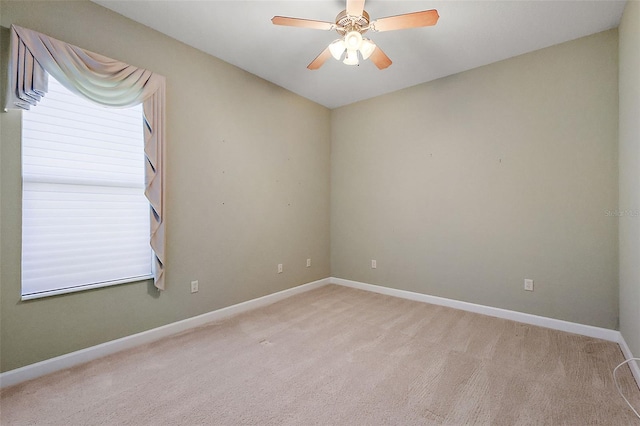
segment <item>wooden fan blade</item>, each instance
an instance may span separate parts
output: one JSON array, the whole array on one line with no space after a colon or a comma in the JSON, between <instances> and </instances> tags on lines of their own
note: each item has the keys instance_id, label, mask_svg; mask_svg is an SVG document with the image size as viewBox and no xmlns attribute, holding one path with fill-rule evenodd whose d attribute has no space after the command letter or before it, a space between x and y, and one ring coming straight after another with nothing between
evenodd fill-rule
<instances>
[{"instance_id":1,"label":"wooden fan blade","mask_svg":"<svg viewBox=\"0 0 640 426\"><path fill-rule=\"evenodd\" d=\"M436 24L439 18L438 11L434 9L425 11L417 12L395 16L382 18L373 22L373 28L377 31L387 31L411 28L428 26L432 26Z\"/></svg>"},{"instance_id":2,"label":"wooden fan blade","mask_svg":"<svg viewBox=\"0 0 640 426\"><path fill-rule=\"evenodd\" d=\"M298 27L315 29L324 30L330 30L334 28L335 24L328 22L312 20L298 18L294 18L278 16L274 16L272 19L272 23L276 25Z\"/></svg>"},{"instance_id":3,"label":"wooden fan blade","mask_svg":"<svg viewBox=\"0 0 640 426\"><path fill-rule=\"evenodd\" d=\"M392 62L388 56L377 46L374 51L369 58L380 70L384 69L390 66Z\"/></svg>"},{"instance_id":4,"label":"wooden fan blade","mask_svg":"<svg viewBox=\"0 0 640 426\"><path fill-rule=\"evenodd\" d=\"M319 69L325 62L325 61L331 57L332 57L329 47L327 47L324 51L319 54L307 67L308 69L313 70Z\"/></svg>"},{"instance_id":5,"label":"wooden fan blade","mask_svg":"<svg viewBox=\"0 0 640 426\"><path fill-rule=\"evenodd\" d=\"M365 0L347 0L346 5L346 9L347 15L356 16L361 16L363 15L364 7Z\"/></svg>"}]
</instances>

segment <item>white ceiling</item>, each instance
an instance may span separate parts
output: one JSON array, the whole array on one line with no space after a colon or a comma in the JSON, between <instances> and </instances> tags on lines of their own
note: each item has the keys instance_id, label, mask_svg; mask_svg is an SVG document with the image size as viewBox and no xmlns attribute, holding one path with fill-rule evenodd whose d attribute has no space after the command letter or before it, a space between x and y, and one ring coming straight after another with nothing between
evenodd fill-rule
<instances>
[{"instance_id":1,"label":"white ceiling","mask_svg":"<svg viewBox=\"0 0 640 426\"><path fill-rule=\"evenodd\" d=\"M549 1L533 0L507 1L485 0L479 1L367 0L365 7L372 19L429 9L437 9L441 18L436 26L377 33L371 32L367 34L394 62L389 68L380 71L368 60L357 67L345 65L331 58L319 70L310 71L306 67L329 43L338 37L337 32L277 26L270 21L274 15L278 15L334 22L335 16L345 8L345 0L292 0L286 1L254 0L165 1L151 0L91 0L99 4L327 107L333 108L401 89L580 37L618 27L626 1Z\"/></svg>"}]
</instances>

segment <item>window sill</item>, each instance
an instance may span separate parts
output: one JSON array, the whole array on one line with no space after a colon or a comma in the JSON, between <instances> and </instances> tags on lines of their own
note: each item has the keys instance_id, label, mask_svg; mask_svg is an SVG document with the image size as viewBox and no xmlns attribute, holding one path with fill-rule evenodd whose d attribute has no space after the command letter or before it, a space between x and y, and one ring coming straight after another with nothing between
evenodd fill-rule
<instances>
[{"instance_id":1,"label":"window sill","mask_svg":"<svg viewBox=\"0 0 640 426\"><path fill-rule=\"evenodd\" d=\"M72 293L99 288L113 286L128 283L153 279L153 275L149 274L150 275L145 275L128 278L120 280L111 281L65 288L37 293L25 294L21 295L21 300L25 301Z\"/></svg>"}]
</instances>

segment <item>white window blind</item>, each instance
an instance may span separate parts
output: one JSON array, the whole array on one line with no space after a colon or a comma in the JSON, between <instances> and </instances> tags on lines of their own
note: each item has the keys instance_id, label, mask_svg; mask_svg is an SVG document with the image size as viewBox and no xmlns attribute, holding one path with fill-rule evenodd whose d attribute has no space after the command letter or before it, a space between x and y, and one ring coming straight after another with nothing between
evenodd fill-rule
<instances>
[{"instance_id":1,"label":"white window blind","mask_svg":"<svg viewBox=\"0 0 640 426\"><path fill-rule=\"evenodd\" d=\"M144 152L142 106L124 109L104 108L93 104L70 92L53 78L49 76L49 91L36 107L23 112L22 149L23 198L22 207L22 297L26 299L137 280L151 277L152 254L149 242L149 204L144 195Z\"/></svg>"}]
</instances>

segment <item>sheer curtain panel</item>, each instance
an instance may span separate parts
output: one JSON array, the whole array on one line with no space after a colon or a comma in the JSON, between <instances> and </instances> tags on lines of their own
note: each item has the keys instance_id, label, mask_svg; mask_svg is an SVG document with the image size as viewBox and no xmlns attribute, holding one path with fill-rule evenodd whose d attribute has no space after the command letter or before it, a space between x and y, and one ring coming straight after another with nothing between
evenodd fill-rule
<instances>
[{"instance_id":1,"label":"sheer curtain panel","mask_svg":"<svg viewBox=\"0 0 640 426\"><path fill-rule=\"evenodd\" d=\"M164 146L165 98L166 82L163 76L80 48L44 35L35 31L12 25L11 30L11 54L8 73L9 81L6 104L6 109L30 109L47 93L48 75L52 76L72 92L100 105L119 108L143 103L145 142L145 194L150 204L150 241L154 256L154 285L161 290L165 289L164 276L165 254L164 193Z\"/></svg>"}]
</instances>

